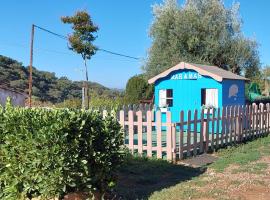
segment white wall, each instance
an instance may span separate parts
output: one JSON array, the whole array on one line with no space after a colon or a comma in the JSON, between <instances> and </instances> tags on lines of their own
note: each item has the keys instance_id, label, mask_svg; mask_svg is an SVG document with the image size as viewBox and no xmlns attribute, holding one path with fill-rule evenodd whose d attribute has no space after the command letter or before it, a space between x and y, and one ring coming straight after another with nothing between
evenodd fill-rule
<instances>
[{"instance_id":1,"label":"white wall","mask_svg":"<svg viewBox=\"0 0 270 200\"><path fill-rule=\"evenodd\" d=\"M15 106L25 106L25 96L22 94L14 92L0 88L0 103L1 105L5 105L7 98L8 97L10 97L12 101L12 104Z\"/></svg>"}]
</instances>

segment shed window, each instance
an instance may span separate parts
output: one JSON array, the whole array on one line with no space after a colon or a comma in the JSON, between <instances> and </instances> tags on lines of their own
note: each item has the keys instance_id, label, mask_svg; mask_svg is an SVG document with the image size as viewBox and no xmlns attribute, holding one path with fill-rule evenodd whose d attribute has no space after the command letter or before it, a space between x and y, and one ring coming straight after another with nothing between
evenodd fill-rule
<instances>
[{"instance_id":1,"label":"shed window","mask_svg":"<svg viewBox=\"0 0 270 200\"><path fill-rule=\"evenodd\" d=\"M172 107L173 105L173 90L171 89L161 89L163 90L159 90L159 107Z\"/></svg>"},{"instance_id":2,"label":"shed window","mask_svg":"<svg viewBox=\"0 0 270 200\"><path fill-rule=\"evenodd\" d=\"M202 89L201 92L201 105L210 106L208 107L213 107L217 108L218 106L218 89Z\"/></svg>"}]
</instances>

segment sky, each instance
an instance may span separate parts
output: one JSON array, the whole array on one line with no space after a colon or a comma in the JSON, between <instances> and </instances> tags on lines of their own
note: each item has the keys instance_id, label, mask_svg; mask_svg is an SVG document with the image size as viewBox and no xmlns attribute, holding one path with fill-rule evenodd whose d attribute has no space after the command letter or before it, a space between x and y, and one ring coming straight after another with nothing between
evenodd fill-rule
<instances>
[{"instance_id":1,"label":"sky","mask_svg":"<svg viewBox=\"0 0 270 200\"><path fill-rule=\"evenodd\" d=\"M108 86L106 87L124 89L127 81L131 76L142 73L141 67L144 63L148 50L151 45L151 38L149 38L149 28L153 19L152 10L152 5L163 1L161 0L72 0L2 0L0 6L0 21L1 25L0 34L0 55L7 56L22 62L24 66L29 65L30 49L30 41L31 25L35 24L63 35L66 35L72 32L70 26L62 23L60 19L61 16L73 15L78 10L85 10L89 11L93 21L99 28L95 44L100 48L127 55L140 58L139 60L134 60L113 55L102 52L98 52L88 61L89 71L89 80ZM83 62L80 56L72 52L68 48L67 42L40 30L35 30L34 55L33 65L40 70L55 72L56 76L65 76L72 80L83 80ZM270 25L269 16L270 0L238 0L241 6L240 11L243 21L243 31L245 36L256 39L259 44L259 49L262 66L270 64ZM226 6L230 6L234 0L224 0ZM179 3L183 3L185 0L180 0Z\"/></svg>"}]
</instances>

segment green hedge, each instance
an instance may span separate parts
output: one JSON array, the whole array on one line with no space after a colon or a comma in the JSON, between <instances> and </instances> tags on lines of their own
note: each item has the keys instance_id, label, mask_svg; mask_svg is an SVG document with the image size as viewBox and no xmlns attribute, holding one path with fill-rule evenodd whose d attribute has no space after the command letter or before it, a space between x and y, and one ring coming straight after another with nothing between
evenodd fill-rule
<instances>
[{"instance_id":1,"label":"green hedge","mask_svg":"<svg viewBox=\"0 0 270 200\"><path fill-rule=\"evenodd\" d=\"M34 109L15 108L8 106L6 108L0 107L0 199L21 199L37 197L38 196L44 199L48 199L52 197L60 197L67 193L79 191L82 192L90 192L97 191L102 193L115 184L114 172L121 162L123 158L122 150L123 142L123 136L120 126L113 116L107 116L104 120L99 112L91 111L61 110Z\"/></svg>"}]
</instances>

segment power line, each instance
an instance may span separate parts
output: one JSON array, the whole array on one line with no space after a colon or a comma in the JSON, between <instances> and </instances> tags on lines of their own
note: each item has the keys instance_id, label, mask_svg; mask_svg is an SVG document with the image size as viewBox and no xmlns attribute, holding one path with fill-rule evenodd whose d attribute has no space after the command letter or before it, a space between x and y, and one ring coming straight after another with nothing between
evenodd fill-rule
<instances>
[{"instance_id":1,"label":"power line","mask_svg":"<svg viewBox=\"0 0 270 200\"><path fill-rule=\"evenodd\" d=\"M39 48L35 47L34 51L42 52L53 53L60 54L73 55L73 54L61 51L48 49L43 48ZM28 46L24 44L10 44L0 43L0 46L5 46L14 47L25 48L23 49L28 48Z\"/></svg>"},{"instance_id":2,"label":"power line","mask_svg":"<svg viewBox=\"0 0 270 200\"><path fill-rule=\"evenodd\" d=\"M103 51L103 52L118 56L124 57L137 60L140 60L140 58L135 57L119 53L104 49L100 48L98 48L99 51ZM51 34L64 40L68 40L68 37L65 36L54 32L39 26L35 25L33 25L37 28L41 30Z\"/></svg>"},{"instance_id":3,"label":"power line","mask_svg":"<svg viewBox=\"0 0 270 200\"><path fill-rule=\"evenodd\" d=\"M133 59L138 60L140 59L135 57L134 57L122 54L113 52L111 51L99 48L98 49L98 50L111 54L124 57Z\"/></svg>"},{"instance_id":4,"label":"power line","mask_svg":"<svg viewBox=\"0 0 270 200\"><path fill-rule=\"evenodd\" d=\"M34 25L34 27L39 28L39 29L54 35L62 39L67 40L68 38L67 37L56 33L49 30L36 25Z\"/></svg>"}]
</instances>

